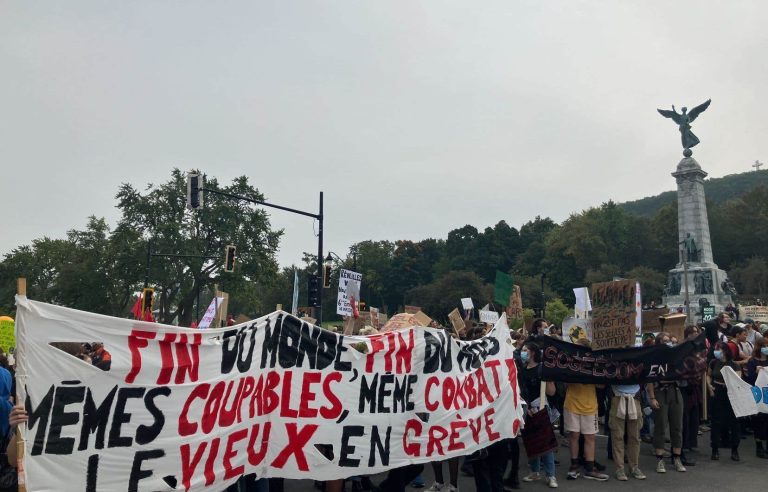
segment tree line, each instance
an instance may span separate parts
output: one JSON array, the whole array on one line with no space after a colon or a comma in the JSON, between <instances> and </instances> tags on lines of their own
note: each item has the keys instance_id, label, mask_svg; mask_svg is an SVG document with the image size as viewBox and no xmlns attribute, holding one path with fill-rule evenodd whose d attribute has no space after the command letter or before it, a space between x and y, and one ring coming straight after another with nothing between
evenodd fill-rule
<instances>
[{"instance_id":1,"label":"tree line","mask_svg":"<svg viewBox=\"0 0 768 492\"><path fill-rule=\"evenodd\" d=\"M265 210L227 199L207 198L204 208L192 213L185 208L186 181L183 173L175 168L167 182L140 190L130 184L121 184L115 198L121 217L113 228L103 218L91 217L84 230L70 230L64 238L41 237L6 254L0 264L0 313L12 313L16 277L27 276L29 298L112 316L127 316L147 273L147 247L154 254L189 255L185 257L151 257L148 282L156 289L156 307L161 322L189 325L210 301L214 284L231 294L229 311L251 317L271 312L277 303L289 307L295 271L299 273L301 305L306 303L307 275L316 271L316 258L307 252L300 265L279 269L275 256L282 230L274 229ZM511 274L522 291L524 307L539 308L548 303L548 310L561 312L574 302L572 288L619 277L636 278L643 284L644 301L661 300L667 272L678 260L677 206L674 202L662 207L651 217L633 215L614 202L574 213L562 223L537 216L516 229L503 220L481 230L471 224L449 231L446 238L420 240L367 240L354 244L340 260L335 260L331 288L323 292L324 319L334 319L338 268L354 269L363 275L362 299L367 304L394 313L405 305L418 305L436 319L443 319L465 296L483 304L493 299L493 284L497 270ZM768 296L768 254L761 242L768 232L768 188L761 185L727 201L708 205L715 262L728 272L741 296L747 302ZM209 176L205 186L263 201L264 197L243 175L225 186ZM230 243L237 247L237 261L234 273L222 273L224 247Z\"/></svg>"}]
</instances>

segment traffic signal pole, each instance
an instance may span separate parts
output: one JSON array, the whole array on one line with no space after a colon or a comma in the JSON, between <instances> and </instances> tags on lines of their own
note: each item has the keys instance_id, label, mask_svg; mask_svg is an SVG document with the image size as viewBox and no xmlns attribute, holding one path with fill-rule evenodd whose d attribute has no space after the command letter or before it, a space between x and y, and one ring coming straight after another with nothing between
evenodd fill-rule
<instances>
[{"instance_id":1,"label":"traffic signal pole","mask_svg":"<svg viewBox=\"0 0 768 492\"><path fill-rule=\"evenodd\" d=\"M196 184L193 193L206 192L224 196L232 199L244 201L285 211L317 219L319 224L318 239L317 272L318 278L322 278L323 260L323 192L321 191L319 197L319 212L316 214L271 203L204 187ZM322 323L322 287L318 296L318 305L316 308L316 316L318 325ZM196 195L193 199L188 199L188 204L192 204L197 203L198 205L189 207L193 209L198 208L200 201ZM196 181L196 183L202 183L202 181ZM188 187L188 193L190 193L190 187Z\"/></svg>"}]
</instances>

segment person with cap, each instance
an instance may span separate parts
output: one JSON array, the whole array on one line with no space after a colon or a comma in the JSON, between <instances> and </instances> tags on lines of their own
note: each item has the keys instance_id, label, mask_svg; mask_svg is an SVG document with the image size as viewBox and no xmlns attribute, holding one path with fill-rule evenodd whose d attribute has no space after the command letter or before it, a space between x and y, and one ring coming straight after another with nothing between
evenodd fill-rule
<instances>
[{"instance_id":1,"label":"person with cap","mask_svg":"<svg viewBox=\"0 0 768 492\"><path fill-rule=\"evenodd\" d=\"M750 318L749 319L744 320L745 326L747 333L747 341L754 346L757 339L764 337L759 330L759 326L757 322Z\"/></svg>"}]
</instances>

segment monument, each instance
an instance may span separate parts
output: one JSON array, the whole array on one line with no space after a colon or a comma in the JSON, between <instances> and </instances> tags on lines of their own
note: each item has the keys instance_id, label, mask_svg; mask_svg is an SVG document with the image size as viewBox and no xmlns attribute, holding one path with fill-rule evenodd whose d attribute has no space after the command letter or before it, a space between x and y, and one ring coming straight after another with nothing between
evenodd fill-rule
<instances>
[{"instance_id":1,"label":"monument","mask_svg":"<svg viewBox=\"0 0 768 492\"><path fill-rule=\"evenodd\" d=\"M691 123L708 108L711 99L689 111L684 106L679 114L672 105L672 111L659 109L658 112L678 124L683 148L683 157L672 174L677 181L679 257L677 265L669 271L664 298L665 304L671 308L690 305L688 312L688 323L700 320L701 306L714 306L716 312L722 311L726 305L732 301L731 295L735 293L725 271L718 268L713 259L703 181L707 174L693 157L691 148L701 142L691 131Z\"/></svg>"}]
</instances>

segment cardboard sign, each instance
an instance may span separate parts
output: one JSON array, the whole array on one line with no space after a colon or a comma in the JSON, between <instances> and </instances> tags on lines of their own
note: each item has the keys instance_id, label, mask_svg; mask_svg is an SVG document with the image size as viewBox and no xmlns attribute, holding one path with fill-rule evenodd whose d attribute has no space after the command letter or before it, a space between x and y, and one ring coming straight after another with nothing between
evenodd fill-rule
<instances>
[{"instance_id":1,"label":"cardboard sign","mask_svg":"<svg viewBox=\"0 0 768 492\"><path fill-rule=\"evenodd\" d=\"M418 311L418 312L414 314L414 318L419 322L420 326L428 326L432 323L432 319L424 313L422 311Z\"/></svg>"},{"instance_id":2,"label":"cardboard sign","mask_svg":"<svg viewBox=\"0 0 768 492\"><path fill-rule=\"evenodd\" d=\"M481 322L486 323L495 324L499 319L499 315L496 311L486 310L479 310L479 317Z\"/></svg>"},{"instance_id":3,"label":"cardboard sign","mask_svg":"<svg viewBox=\"0 0 768 492\"><path fill-rule=\"evenodd\" d=\"M459 336L466 330L466 326L464 320L459 312L458 308L456 308L450 312L448 316L450 322L456 335Z\"/></svg>"},{"instance_id":4,"label":"cardboard sign","mask_svg":"<svg viewBox=\"0 0 768 492\"><path fill-rule=\"evenodd\" d=\"M6 354L14 351L16 346L16 341L14 329L14 320L11 318L3 315L0 319L0 346Z\"/></svg>"},{"instance_id":5,"label":"cardboard sign","mask_svg":"<svg viewBox=\"0 0 768 492\"><path fill-rule=\"evenodd\" d=\"M592 285L592 348L596 350L634 346L636 334L636 279L597 283Z\"/></svg>"},{"instance_id":6,"label":"cardboard sign","mask_svg":"<svg viewBox=\"0 0 768 492\"><path fill-rule=\"evenodd\" d=\"M508 306L506 310L507 316L509 319L520 320L524 320L524 311L522 301L520 286L514 284L509 300Z\"/></svg>"},{"instance_id":7,"label":"cardboard sign","mask_svg":"<svg viewBox=\"0 0 768 492\"><path fill-rule=\"evenodd\" d=\"M750 305L752 306L740 306L740 317L742 320L751 318L759 323L768 323L768 306Z\"/></svg>"},{"instance_id":8,"label":"cardboard sign","mask_svg":"<svg viewBox=\"0 0 768 492\"><path fill-rule=\"evenodd\" d=\"M469 310L474 309L474 307L473 302L471 298L462 298L461 300L462 306L464 310Z\"/></svg>"},{"instance_id":9,"label":"cardboard sign","mask_svg":"<svg viewBox=\"0 0 768 492\"><path fill-rule=\"evenodd\" d=\"M654 309L650 310L642 310L642 333L657 333L662 331L662 322L660 318L668 314L668 309Z\"/></svg>"},{"instance_id":10,"label":"cardboard sign","mask_svg":"<svg viewBox=\"0 0 768 492\"><path fill-rule=\"evenodd\" d=\"M381 325L380 326L379 319L379 309L375 307L370 307L369 311L370 313L371 326L372 326L377 330L379 330Z\"/></svg>"},{"instance_id":11,"label":"cardboard sign","mask_svg":"<svg viewBox=\"0 0 768 492\"><path fill-rule=\"evenodd\" d=\"M351 303L353 298L355 302L359 302L362 274L348 270L340 269L339 282L337 300L337 314L343 316L353 316L353 307Z\"/></svg>"},{"instance_id":12,"label":"cardboard sign","mask_svg":"<svg viewBox=\"0 0 768 492\"><path fill-rule=\"evenodd\" d=\"M422 309L422 308L418 306L405 305L404 308L404 312L408 314L415 314L423 310Z\"/></svg>"},{"instance_id":13,"label":"cardboard sign","mask_svg":"<svg viewBox=\"0 0 768 492\"><path fill-rule=\"evenodd\" d=\"M18 376L22 378L30 421L19 429L27 445L23 466L27 490L110 491L222 491L244 475L327 481L357 475L373 475L410 465L463 456L519 434L523 413L514 358L507 331L499 328L484 338L467 342L454 340L441 329L416 328L364 337L346 336L307 324L285 312L276 312L244 324L205 331L98 315L29 300L17 295ZM108 370L99 369L49 344L64 340L101 341L113 360ZM444 435L443 446L429 446L430 436ZM323 445L335 451L326 458L319 449ZM468 357L477 355L480 361L475 368ZM428 412L429 424L418 416ZM459 380L462 393L455 392Z\"/></svg>"},{"instance_id":14,"label":"cardboard sign","mask_svg":"<svg viewBox=\"0 0 768 492\"><path fill-rule=\"evenodd\" d=\"M687 317L685 314L668 314L661 317L662 331L666 332L676 337L680 342L684 337L684 330Z\"/></svg>"}]
</instances>

